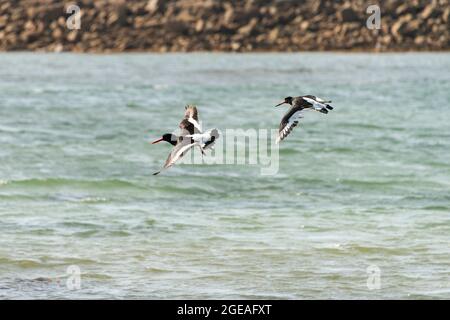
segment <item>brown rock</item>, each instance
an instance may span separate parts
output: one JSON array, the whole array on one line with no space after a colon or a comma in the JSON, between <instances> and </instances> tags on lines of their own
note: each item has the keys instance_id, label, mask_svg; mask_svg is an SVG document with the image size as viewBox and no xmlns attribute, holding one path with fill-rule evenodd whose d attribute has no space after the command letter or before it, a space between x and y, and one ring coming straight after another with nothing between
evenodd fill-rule
<instances>
[{"instance_id":1,"label":"brown rock","mask_svg":"<svg viewBox=\"0 0 450 320\"><path fill-rule=\"evenodd\" d=\"M420 14L423 19L428 19L432 17L434 17L438 15L437 8L435 2L433 1L432 3L426 6L424 10Z\"/></svg>"},{"instance_id":2,"label":"brown rock","mask_svg":"<svg viewBox=\"0 0 450 320\"><path fill-rule=\"evenodd\" d=\"M146 20L145 18L141 16L137 16L134 20L134 26L136 29L140 29L144 27L145 25Z\"/></svg>"},{"instance_id":3,"label":"brown rock","mask_svg":"<svg viewBox=\"0 0 450 320\"><path fill-rule=\"evenodd\" d=\"M414 20L412 14L407 14L409 15L402 16L398 21L393 24L391 28L391 32L395 37L400 39L401 38L405 36L409 37L413 37L415 36L420 25L420 21Z\"/></svg>"},{"instance_id":4,"label":"brown rock","mask_svg":"<svg viewBox=\"0 0 450 320\"><path fill-rule=\"evenodd\" d=\"M449 23L450 21L450 7L447 7L443 13L442 18L444 22Z\"/></svg>"},{"instance_id":5,"label":"brown rock","mask_svg":"<svg viewBox=\"0 0 450 320\"><path fill-rule=\"evenodd\" d=\"M249 23L246 25L238 29L238 33L241 35L247 36L251 34L252 34L253 30L257 23L257 19L256 18L252 18Z\"/></svg>"},{"instance_id":6,"label":"brown rock","mask_svg":"<svg viewBox=\"0 0 450 320\"><path fill-rule=\"evenodd\" d=\"M360 20L355 10L349 6L347 6L338 11L337 15L340 21L345 22L351 22L358 21Z\"/></svg>"},{"instance_id":7,"label":"brown rock","mask_svg":"<svg viewBox=\"0 0 450 320\"><path fill-rule=\"evenodd\" d=\"M62 3L54 4L52 5L39 7L38 10L37 17L41 19L46 24L48 24L55 20L57 20L59 16L64 16L65 12L64 11L64 6Z\"/></svg>"},{"instance_id":8,"label":"brown rock","mask_svg":"<svg viewBox=\"0 0 450 320\"><path fill-rule=\"evenodd\" d=\"M232 6L231 5L227 5L225 11L223 18L225 24L230 24L233 19L234 14L234 10Z\"/></svg>"},{"instance_id":9,"label":"brown rock","mask_svg":"<svg viewBox=\"0 0 450 320\"><path fill-rule=\"evenodd\" d=\"M315 14L319 14L324 10L325 6L325 1L321 0L317 0L312 3L311 11Z\"/></svg>"},{"instance_id":10,"label":"brown rock","mask_svg":"<svg viewBox=\"0 0 450 320\"><path fill-rule=\"evenodd\" d=\"M127 8L126 4L122 2L117 2L119 3L116 3L113 10L110 14L108 18L107 23L108 25L112 25L116 24L120 26L125 26L127 23Z\"/></svg>"},{"instance_id":11,"label":"brown rock","mask_svg":"<svg viewBox=\"0 0 450 320\"><path fill-rule=\"evenodd\" d=\"M41 21L37 21L35 25L36 25L36 31L37 33L41 33L43 32L45 28L45 24Z\"/></svg>"},{"instance_id":12,"label":"brown rock","mask_svg":"<svg viewBox=\"0 0 450 320\"><path fill-rule=\"evenodd\" d=\"M57 24L60 26L65 28L66 26L66 18L64 17L59 17L57 21Z\"/></svg>"},{"instance_id":13,"label":"brown rock","mask_svg":"<svg viewBox=\"0 0 450 320\"><path fill-rule=\"evenodd\" d=\"M63 36L63 31L59 28L55 28L52 33L52 38L56 40L60 40Z\"/></svg>"},{"instance_id":14,"label":"brown rock","mask_svg":"<svg viewBox=\"0 0 450 320\"><path fill-rule=\"evenodd\" d=\"M393 24L391 28L391 32L395 37L400 38L401 36L401 30L406 27L406 22L400 19L401 20L399 20Z\"/></svg>"},{"instance_id":15,"label":"brown rock","mask_svg":"<svg viewBox=\"0 0 450 320\"><path fill-rule=\"evenodd\" d=\"M334 34L334 31L332 30L326 30L323 32L322 33L323 38L328 39L329 39L333 38Z\"/></svg>"},{"instance_id":16,"label":"brown rock","mask_svg":"<svg viewBox=\"0 0 450 320\"><path fill-rule=\"evenodd\" d=\"M77 30L73 30L69 32L66 37L67 41L71 42L75 42L77 40L78 36L78 32Z\"/></svg>"},{"instance_id":17,"label":"brown rock","mask_svg":"<svg viewBox=\"0 0 450 320\"><path fill-rule=\"evenodd\" d=\"M417 45L421 45L425 44L426 40L426 37L424 36L417 36L414 41L415 44Z\"/></svg>"},{"instance_id":18,"label":"brown rock","mask_svg":"<svg viewBox=\"0 0 450 320\"><path fill-rule=\"evenodd\" d=\"M268 35L267 39L271 42L275 42L277 40L279 33L279 29L277 28L275 28L271 30Z\"/></svg>"},{"instance_id":19,"label":"brown rock","mask_svg":"<svg viewBox=\"0 0 450 320\"><path fill-rule=\"evenodd\" d=\"M303 21L300 25L300 29L303 30L308 30L310 23L307 21Z\"/></svg>"},{"instance_id":20,"label":"brown rock","mask_svg":"<svg viewBox=\"0 0 450 320\"><path fill-rule=\"evenodd\" d=\"M53 29L57 28L58 24L57 21L52 21L49 26L49 28L53 30Z\"/></svg>"},{"instance_id":21,"label":"brown rock","mask_svg":"<svg viewBox=\"0 0 450 320\"><path fill-rule=\"evenodd\" d=\"M7 25L8 21L7 17L5 14L4 16L0 16L0 29L4 28Z\"/></svg>"},{"instance_id":22,"label":"brown rock","mask_svg":"<svg viewBox=\"0 0 450 320\"><path fill-rule=\"evenodd\" d=\"M177 34L187 34L189 29L189 26L185 23L181 21L173 20L171 21L170 21L165 25L165 29L169 32Z\"/></svg>"},{"instance_id":23,"label":"brown rock","mask_svg":"<svg viewBox=\"0 0 450 320\"><path fill-rule=\"evenodd\" d=\"M5 29L4 29L6 33L14 33L19 29L17 25L13 24L9 24L7 25L6 25Z\"/></svg>"},{"instance_id":24,"label":"brown rock","mask_svg":"<svg viewBox=\"0 0 450 320\"><path fill-rule=\"evenodd\" d=\"M195 26L195 31L198 32L202 32L204 30L205 24L204 20L200 19L201 20L198 20Z\"/></svg>"},{"instance_id":25,"label":"brown rock","mask_svg":"<svg viewBox=\"0 0 450 320\"><path fill-rule=\"evenodd\" d=\"M29 30L31 31L36 29L36 27L32 21L29 20L25 23L24 28L25 30Z\"/></svg>"},{"instance_id":26,"label":"brown rock","mask_svg":"<svg viewBox=\"0 0 450 320\"><path fill-rule=\"evenodd\" d=\"M396 15L400 16L405 14L410 13L411 9L411 7L408 3L404 3L400 5L399 5L397 9L395 11Z\"/></svg>"},{"instance_id":27,"label":"brown rock","mask_svg":"<svg viewBox=\"0 0 450 320\"><path fill-rule=\"evenodd\" d=\"M60 43L58 43L53 46L53 51L58 53L63 51L64 50L64 46Z\"/></svg>"},{"instance_id":28,"label":"brown rock","mask_svg":"<svg viewBox=\"0 0 450 320\"><path fill-rule=\"evenodd\" d=\"M409 22L407 26L408 28L406 32L407 35L411 36L415 36L418 32L420 28L421 24L421 21L419 20L413 20Z\"/></svg>"},{"instance_id":29,"label":"brown rock","mask_svg":"<svg viewBox=\"0 0 450 320\"><path fill-rule=\"evenodd\" d=\"M236 51L240 50L241 46L241 44L237 42L233 42L232 44L231 42L231 50Z\"/></svg>"},{"instance_id":30,"label":"brown rock","mask_svg":"<svg viewBox=\"0 0 450 320\"><path fill-rule=\"evenodd\" d=\"M82 31L72 32L66 28L65 2L50 0L0 1L0 50L52 50L92 51L99 52L125 50L145 50L160 51L224 50L238 51L261 50L319 50L342 49L395 50L424 49L450 49L450 7L447 0L413 0L409 1L391 0L382 3L382 21L381 30L368 30L365 26L366 12L361 0L355 1L345 0L333 2L324 0L295 1L291 0L243 0L239 1L195 0L136 0L132 1L120 0L78 1L82 11Z\"/></svg>"},{"instance_id":31,"label":"brown rock","mask_svg":"<svg viewBox=\"0 0 450 320\"><path fill-rule=\"evenodd\" d=\"M9 2L5 2L1 4L0 5L0 13L4 13L5 12L9 9L10 9L11 5L11 3Z\"/></svg>"},{"instance_id":32,"label":"brown rock","mask_svg":"<svg viewBox=\"0 0 450 320\"><path fill-rule=\"evenodd\" d=\"M389 45L390 44L392 40L392 36L388 34L389 35L384 35L386 36L382 37L382 43L383 43L387 45Z\"/></svg>"},{"instance_id":33,"label":"brown rock","mask_svg":"<svg viewBox=\"0 0 450 320\"><path fill-rule=\"evenodd\" d=\"M176 17L177 20L184 22L190 22L196 19L194 17L190 14L188 10L182 10Z\"/></svg>"},{"instance_id":34,"label":"brown rock","mask_svg":"<svg viewBox=\"0 0 450 320\"><path fill-rule=\"evenodd\" d=\"M334 32L333 30L334 34L338 35L339 34L340 34L343 28L343 25L339 24L334 27Z\"/></svg>"},{"instance_id":35,"label":"brown rock","mask_svg":"<svg viewBox=\"0 0 450 320\"><path fill-rule=\"evenodd\" d=\"M278 11L277 7L273 6L271 6L270 8L269 6L268 13L273 16L275 16L276 15Z\"/></svg>"},{"instance_id":36,"label":"brown rock","mask_svg":"<svg viewBox=\"0 0 450 320\"><path fill-rule=\"evenodd\" d=\"M20 42L21 41L25 43L27 43L29 40L29 32L27 31L25 31L23 32L19 35Z\"/></svg>"}]
</instances>

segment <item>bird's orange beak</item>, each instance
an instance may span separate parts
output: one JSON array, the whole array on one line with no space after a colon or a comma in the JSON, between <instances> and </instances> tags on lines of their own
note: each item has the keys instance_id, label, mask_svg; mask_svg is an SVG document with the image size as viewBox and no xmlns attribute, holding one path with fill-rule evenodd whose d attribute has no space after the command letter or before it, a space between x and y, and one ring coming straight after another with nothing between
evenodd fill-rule
<instances>
[{"instance_id":1,"label":"bird's orange beak","mask_svg":"<svg viewBox=\"0 0 450 320\"><path fill-rule=\"evenodd\" d=\"M161 139L158 139L152 142L152 144L155 144L160 142L163 141L163 138L159 138Z\"/></svg>"}]
</instances>

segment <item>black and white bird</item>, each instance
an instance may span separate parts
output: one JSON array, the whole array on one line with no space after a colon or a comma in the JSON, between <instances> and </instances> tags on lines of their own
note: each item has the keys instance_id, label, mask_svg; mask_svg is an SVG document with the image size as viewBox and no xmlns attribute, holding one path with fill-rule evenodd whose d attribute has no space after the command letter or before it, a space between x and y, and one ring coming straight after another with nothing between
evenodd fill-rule
<instances>
[{"instance_id":1,"label":"black and white bird","mask_svg":"<svg viewBox=\"0 0 450 320\"><path fill-rule=\"evenodd\" d=\"M204 150L212 147L219 136L218 129L211 129L204 133L203 134L202 129L198 119L198 111L196 107L189 105L185 107L185 113L184 117L178 126L181 130L181 134L177 135L169 133L164 134L161 138L151 142L154 144L162 141L166 141L174 146L163 167L160 171L154 173L153 175L159 174L162 170L170 168L172 166L188 152L193 146L198 146L202 153L205 154Z\"/></svg>"},{"instance_id":2,"label":"black and white bird","mask_svg":"<svg viewBox=\"0 0 450 320\"><path fill-rule=\"evenodd\" d=\"M277 143L285 139L298 124L299 120L304 117L304 110L314 110L326 114L328 113L328 110L333 110L333 107L328 104L332 101L325 100L311 95L304 95L306 96L292 97L286 97L282 102L275 106L276 107L280 106L284 104L289 104L291 106L287 113L283 116L279 128L279 133L276 142Z\"/></svg>"}]
</instances>

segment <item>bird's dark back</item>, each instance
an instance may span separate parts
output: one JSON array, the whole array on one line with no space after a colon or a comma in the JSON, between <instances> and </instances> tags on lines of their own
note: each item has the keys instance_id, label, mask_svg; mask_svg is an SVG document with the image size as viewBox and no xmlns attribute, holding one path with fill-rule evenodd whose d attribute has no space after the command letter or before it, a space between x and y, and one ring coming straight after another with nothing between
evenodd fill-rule
<instances>
[{"instance_id":1,"label":"bird's dark back","mask_svg":"<svg viewBox=\"0 0 450 320\"><path fill-rule=\"evenodd\" d=\"M194 127L193 123L192 123L187 119L183 119L180 123L179 127L180 127L181 130L182 128L182 132L181 136L190 134L194 134Z\"/></svg>"},{"instance_id":2,"label":"bird's dark back","mask_svg":"<svg viewBox=\"0 0 450 320\"><path fill-rule=\"evenodd\" d=\"M302 109L306 107L307 102L304 100L302 96L298 96L300 97L295 97L292 102L292 106L298 109Z\"/></svg>"}]
</instances>

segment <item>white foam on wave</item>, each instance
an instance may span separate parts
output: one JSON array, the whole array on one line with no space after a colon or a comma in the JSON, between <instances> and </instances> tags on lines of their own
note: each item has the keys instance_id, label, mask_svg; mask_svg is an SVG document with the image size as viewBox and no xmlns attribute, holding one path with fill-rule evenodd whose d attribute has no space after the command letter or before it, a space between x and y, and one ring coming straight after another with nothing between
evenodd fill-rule
<instances>
[{"instance_id":1,"label":"white foam on wave","mask_svg":"<svg viewBox=\"0 0 450 320\"><path fill-rule=\"evenodd\" d=\"M169 89L169 85L165 84L154 84L153 87L153 89L158 90L165 90Z\"/></svg>"},{"instance_id":2,"label":"white foam on wave","mask_svg":"<svg viewBox=\"0 0 450 320\"><path fill-rule=\"evenodd\" d=\"M108 200L107 198L99 197L87 197L79 200L79 202L84 203L94 203L107 202Z\"/></svg>"}]
</instances>

